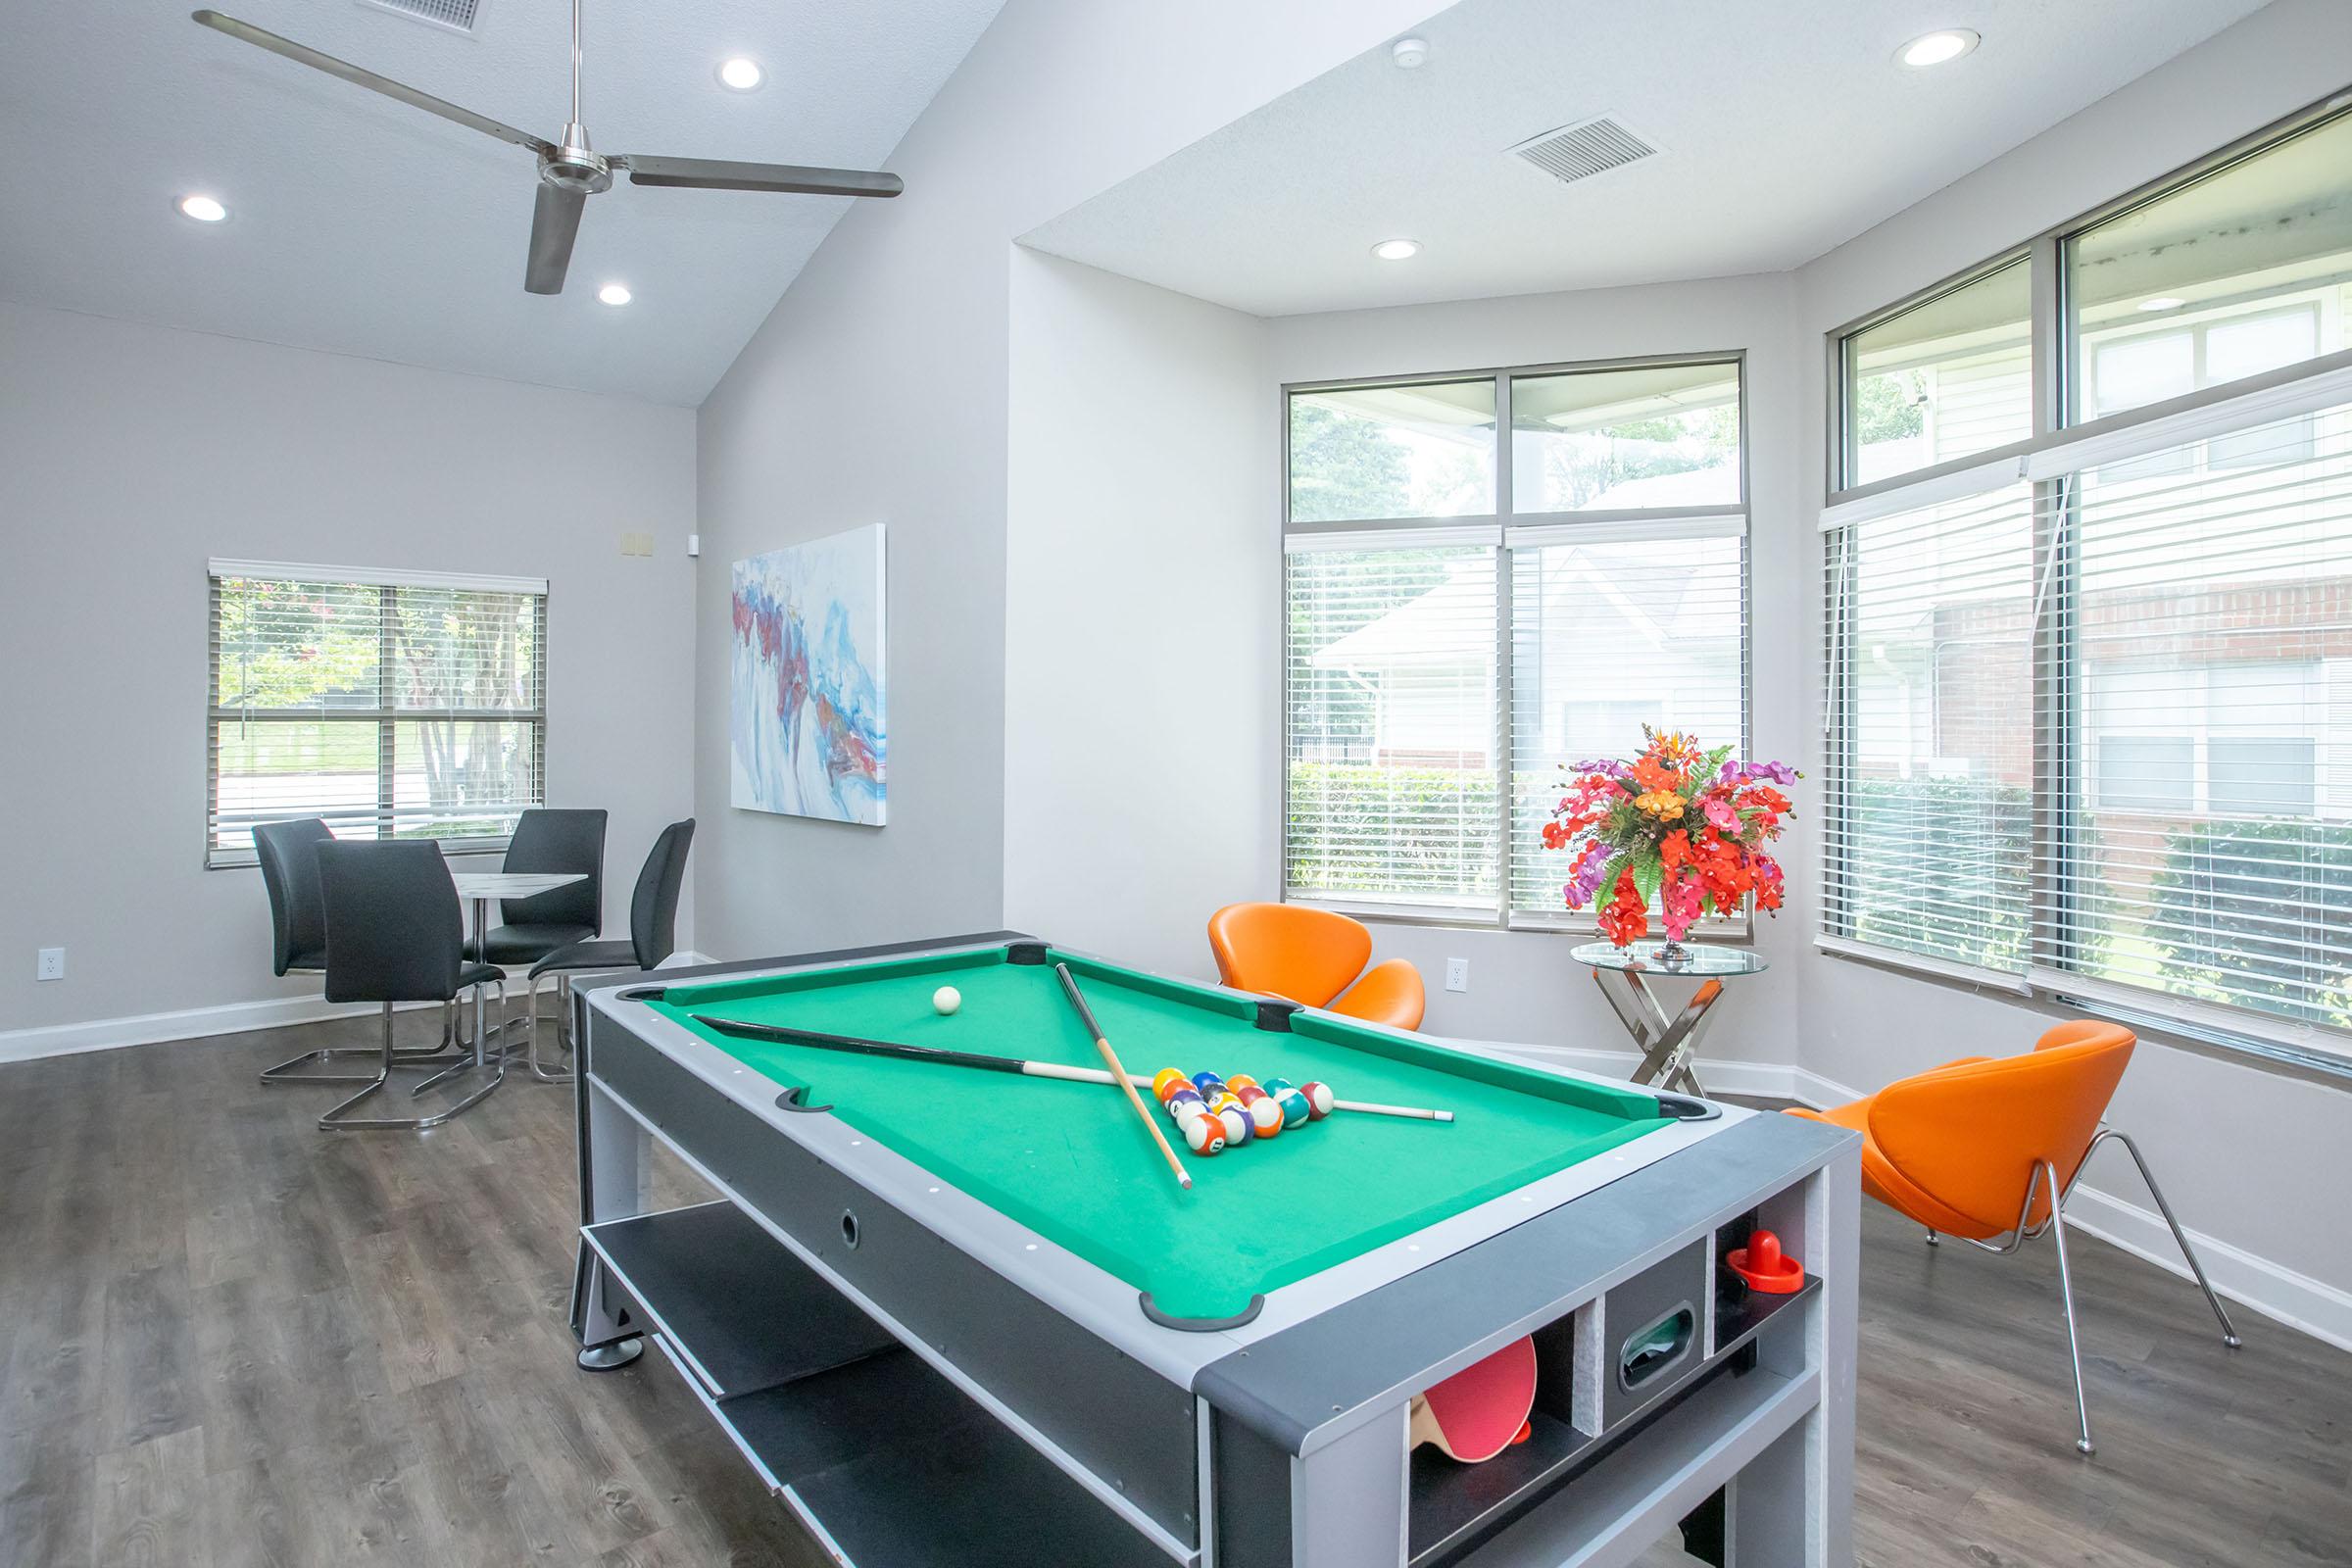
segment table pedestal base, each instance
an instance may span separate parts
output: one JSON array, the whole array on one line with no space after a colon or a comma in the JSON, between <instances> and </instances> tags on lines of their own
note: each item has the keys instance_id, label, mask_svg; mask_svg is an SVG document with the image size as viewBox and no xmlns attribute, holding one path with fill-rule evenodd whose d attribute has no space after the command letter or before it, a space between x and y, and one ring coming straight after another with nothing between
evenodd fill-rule
<instances>
[{"instance_id":1,"label":"table pedestal base","mask_svg":"<svg viewBox=\"0 0 2352 1568\"><path fill-rule=\"evenodd\" d=\"M1723 994L1722 982L1711 978L1703 980L1679 1013L1670 1017L1639 971L1630 969L1594 969L1594 980L1644 1056L1633 1075L1633 1081L1647 1086L1703 1097L1704 1093L1691 1065L1711 1008Z\"/></svg>"}]
</instances>

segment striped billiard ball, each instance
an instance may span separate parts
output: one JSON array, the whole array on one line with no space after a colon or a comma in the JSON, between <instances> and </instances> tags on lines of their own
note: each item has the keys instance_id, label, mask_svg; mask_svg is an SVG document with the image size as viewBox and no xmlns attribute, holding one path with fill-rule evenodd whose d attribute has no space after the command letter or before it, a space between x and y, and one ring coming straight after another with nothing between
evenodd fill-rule
<instances>
[{"instance_id":1,"label":"striped billiard ball","mask_svg":"<svg viewBox=\"0 0 2352 1568\"><path fill-rule=\"evenodd\" d=\"M1213 1155L1226 1148L1225 1128L1221 1119L1205 1112L1187 1117L1181 1125L1189 1149L1197 1154Z\"/></svg>"},{"instance_id":2,"label":"striped billiard ball","mask_svg":"<svg viewBox=\"0 0 2352 1568\"><path fill-rule=\"evenodd\" d=\"M1224 1129L1226 1146L1233 1147L1248 1143L1254 1135L1254 1126L1247 1111L1236 1102L1213 1113Z\"/></svg>"},{"instance_id":3,"label":"striped billiard ball","mask_svg":"<svg viewBox=\"0 0 2352 1568\"><path fill-rule=\"evenodd\" d=\"M1318 1081L1310 1081L1300 1086L1300 1091L1308 1100L1311 1119L1319 1120L1329 1115L1335 1107L1336 1100L1333 1091L1326 1085Z\"/></svg>"},{"instance_id":4,"label":"striped billiard ball","mask_svg":"<svg viewBox=\"0 0 2352 1568\"><path fill-rule=\"evenodd\" d=\"M1284 1116L1280 1106L1273 1097L1253 1085L1238 1093L1258 1136L1272 1138L1283 1130Z\"/></svg>"}]
</instances>

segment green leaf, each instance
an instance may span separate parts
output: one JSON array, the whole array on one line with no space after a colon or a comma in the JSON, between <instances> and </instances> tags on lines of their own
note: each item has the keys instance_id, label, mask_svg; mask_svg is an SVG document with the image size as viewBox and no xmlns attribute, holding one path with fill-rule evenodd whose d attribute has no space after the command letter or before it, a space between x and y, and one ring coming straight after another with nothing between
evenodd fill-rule
<instances>
[{"instance_id":1,"label":"green leaf","mask_svg":"<svg viewBox=\"0 0 2352 1568\"><path fill-rule=\"evenodd\" d=\"M1636 855L1633 870L1636 886L1646 906L1657 899L1663 881L1664 869L1653 846L1647 848L1647 853Z\"/></svg>"}]
</instances>

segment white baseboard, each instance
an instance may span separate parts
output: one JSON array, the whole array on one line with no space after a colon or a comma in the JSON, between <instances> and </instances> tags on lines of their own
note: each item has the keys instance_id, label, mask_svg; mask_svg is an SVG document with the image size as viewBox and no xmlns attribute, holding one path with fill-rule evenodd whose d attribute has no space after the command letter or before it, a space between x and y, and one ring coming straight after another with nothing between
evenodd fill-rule
<instances>
[{"instance_id":1,"label":"white baseboard","mask_svg":"<svg viewBox=\"0 0 2352 1568\"><path fill-rule=\"evenodd\" d=\"M2186 1231L2217 1294L2344 1350L2352 1350L2352 1294L2192 1228ZM2194 1279L2159 1211L2085 1184L2073 1191L2065 1209L2068 1226L2109 1243L2190 1283ZM1860 1093L1803 1069L1792 1069L1793 1100L1814 1109L1861 1099ZM2184 1305L2193 1312L2204 1310L2193 1295Z\"/></svg>"},{"instance_id":2,"label":"white baseboard","mask_svg":"<svg viewBox=\"0 0 2352 1568\"><path fill-rule=\"evenodd\" d=\"M262 1000L0 1032L0 1063L128 1047L270 1029L337 1018L369 1015L378 1009L371 1004L333 1004L315 995ZM715 961L696 952L674 954L663 968ZM403 1009L439 1005L429 1003L402 1004Z\"/></svg>"},{"instance_id":3,"label":"white baseboard","mask_svg":"<svg viewBox=\"0 0 2352 1568\"><path fill-rule=\"evenodd\" d=\"M0 1032L0 1062L5 1062L268 1029L343 1017L364 1016L379 1010L374 1004L333 1004L314 996L272 999ZM428 1003L403 1006L433 1006Z\"/></svg>"},{"instance_id":4,"label":"white baseboard","mask_svg":"<svg viewBox=\"0 0 2352 1568\"><path fill-rule=\"evenodd\" d=\"M1694 1073L1708 1092L1777 1099L1796 1099L1791 1080L1795 1070L1788 1065L1734 1059L1700 1058L1692 1063ZM1616 1080L1628 1080L1642 1058L1637 1052L1494 1042L1478 1043L1550 1064Z\"/></svg>"}]
</instances>

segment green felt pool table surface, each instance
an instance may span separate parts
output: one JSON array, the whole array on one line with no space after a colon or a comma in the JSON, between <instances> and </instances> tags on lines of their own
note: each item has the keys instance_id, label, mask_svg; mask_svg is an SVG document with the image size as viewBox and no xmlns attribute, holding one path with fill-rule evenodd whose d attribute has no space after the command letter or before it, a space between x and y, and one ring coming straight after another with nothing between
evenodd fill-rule
<instances>
[{"instance_id":1,"label":"green felt pool table surface","mask_svg":"<svg viewBox=\"0 0 2352 1568\"><path fill-rule=\"evenodd\" d=\"M1180 1189L1135 1112L1115 1088L741 1039L697 1023L692 1014L1083 1066L1101 1066L1100 1054L1061 992L1052 963L1011 962L1004 947L671 987L643 1002L782 1088L799 1087L845 1123L1150 1296L1157 1308L1175 1317L1230 1318L1268 1293L1672 1124L1650 1093L1557 1075L1319 1014L1294 1014L1290 1032L1257 1028L1257 1000L1048 950L1050 960L1067 961L1126 1069L1148 1076L1163 1067L1327 1083L1339 1098L1452 1110L1452 1123L1343 1112L1205 1157L1189 1154L1152 1100L1196 1185ZM931 1002L942 984L961 992L961 1009L943 1017Z\"/></svg>"}]
</instances>

